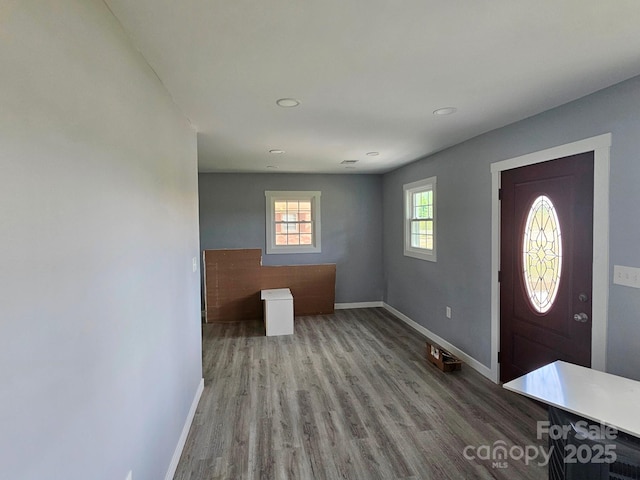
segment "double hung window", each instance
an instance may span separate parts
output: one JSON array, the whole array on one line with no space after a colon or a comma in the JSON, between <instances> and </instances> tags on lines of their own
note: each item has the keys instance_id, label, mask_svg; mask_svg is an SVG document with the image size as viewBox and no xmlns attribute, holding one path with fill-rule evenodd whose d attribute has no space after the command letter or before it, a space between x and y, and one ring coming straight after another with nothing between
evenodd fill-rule
<instances>
[{"instance_id":1,"label":"double hung window","mask_svg":"<svg viewBox=\"0 0 640 480\"><path fill-rule=\"evenodd\" d=\"M266 218L267 254L290 253L321 253L321 240L320 203L321 191L266 191Z\"/></svg>"},{"instance_id":2,"label":"double hung window","mask_svg":"<svg viewBox=\"0 0 640 480\"><path fill-rule=\"evenodd\" d=\"M405 215L404 236L404 255L425 260L436 261L436 177L433 177L411 183L403 186L405 203L404 210Z\"/></svg>"}]
</instances>

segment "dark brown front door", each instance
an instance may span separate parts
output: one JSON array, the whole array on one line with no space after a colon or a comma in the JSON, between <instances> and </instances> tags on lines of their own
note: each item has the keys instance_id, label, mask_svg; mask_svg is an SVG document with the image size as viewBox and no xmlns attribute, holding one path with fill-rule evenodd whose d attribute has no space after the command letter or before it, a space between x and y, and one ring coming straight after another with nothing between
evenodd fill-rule
<instances>
[{"instance_id":1,"label":"dark brown front door","mask_svg":"<svg viewBox=\"0 0 640 480\"><path fill-rule=\"evenodd\" d=\"M557 359L589 367L591 362L591 302L593 247L593 153L589 152L502 172L501 184L500 345L500 379L504 382L529 372Z\"/></svg>"}]
</instances>

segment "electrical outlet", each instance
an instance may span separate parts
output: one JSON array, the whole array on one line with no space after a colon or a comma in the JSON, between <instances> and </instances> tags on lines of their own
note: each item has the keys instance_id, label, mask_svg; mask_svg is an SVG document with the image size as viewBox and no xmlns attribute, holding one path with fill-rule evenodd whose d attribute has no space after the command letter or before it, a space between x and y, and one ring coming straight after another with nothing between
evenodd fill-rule
<instances>
[{"instance_id":1,"label":"electrical outlet","mask_svg":"<svg viewBox=\"0 0 640 480\"><path fill-rule=\"evenodd\" d=\"M630 267L624 266L614 265L614 276L613 280L614 284L622 285L635 288L640 288L640 268Z\"/></svg>"},{"instance_id":2,"label":"electrical outlet","mask_svg":"<svg viewBox=\"0 0 640 480\"><path fill-rule=\"evenodd\" d=\"M451 319L452 315L451 307L447 306L446 307L446 317L450 319Z\"/></svg>"},{"instance_id":3,"label":"electrical outlet","mask_svg":"<svg viewBox=\"0 0 640 480\"><path fill-rule=\"evenodd\" d=\"M192 271L195 272L197 271L198 265L197 257L192 257Z\"/></svg>"}]
</instances>

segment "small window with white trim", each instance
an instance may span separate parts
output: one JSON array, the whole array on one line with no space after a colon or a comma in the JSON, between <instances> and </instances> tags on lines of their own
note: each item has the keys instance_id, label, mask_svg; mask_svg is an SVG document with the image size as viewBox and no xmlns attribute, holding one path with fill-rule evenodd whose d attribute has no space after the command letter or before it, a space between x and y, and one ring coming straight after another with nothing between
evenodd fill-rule
<instances>
[{"instance_id":1,"label":"small window with white trim","mask_svg":"<svg viewBox=\"0 0 640 480\"><path fill-rule=\"evenodd\" d=\"M404 229L404 255L425 260L436 261L436 176L418 181L403 186L405 204L404 209L405 216Z\"/></svg>"},{"instance_id":2,"label":"small window with white trim","mask_svg":"<svg viewBox=\"0 0 640 480\"><path fill-rule=\"evenodd\" d=\"M315 253L321 253L321 240L320 203L321 191L265 191L266 199L266 254Z\"/></svg>"}]
</instances>

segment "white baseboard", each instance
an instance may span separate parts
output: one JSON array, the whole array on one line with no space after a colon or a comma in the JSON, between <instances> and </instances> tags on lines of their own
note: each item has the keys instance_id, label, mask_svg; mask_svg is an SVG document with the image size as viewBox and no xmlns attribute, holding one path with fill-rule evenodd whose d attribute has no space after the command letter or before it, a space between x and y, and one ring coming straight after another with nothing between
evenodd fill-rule
<instances>
[{"instance_id":1,"label":"white baseboard","mask_svg":"<svg viewBox=\"0 0 640 480\"><path fill-rule=\"evenodd\" d=\"M333 306L336 310L343 309L367 308L372 308L383 307L383 301L377 301L375 302L369 302L347 303L337 303Z\"/></svg>"},{"instance_id":2,"label":"white baseboard","mask_svg":"<svg viewBox=\"0 0 640 480\"><path fill-rule=\"evenodd\" d=\"M196 392L189 412L184 424L183 429L174 452L172 459L167 472L165 476L165 480L172 480L174 476L184 447L187 439L188 434L196 412L198 404L204 389L204 379L201 379Z\"/></svg>"},{"instance_id":3,"label":"white baseboard","mask_svg":"<svg viewBox=\"0 0 640 480\"><path fill-rule=\"evenodd\" d=\"M494 376L490 368L487 367L472 357L450 343L408 317L393 307L383 302L383 307L388 311L408 325L440 346L448 350L467 364L472 368L493 382L494 380Z\"/></svg>"}]
</instances>

